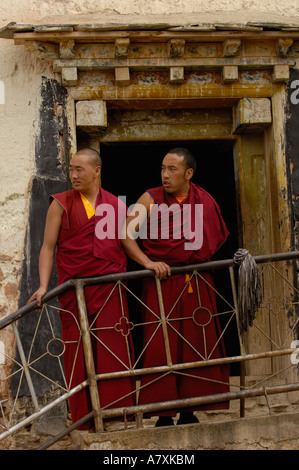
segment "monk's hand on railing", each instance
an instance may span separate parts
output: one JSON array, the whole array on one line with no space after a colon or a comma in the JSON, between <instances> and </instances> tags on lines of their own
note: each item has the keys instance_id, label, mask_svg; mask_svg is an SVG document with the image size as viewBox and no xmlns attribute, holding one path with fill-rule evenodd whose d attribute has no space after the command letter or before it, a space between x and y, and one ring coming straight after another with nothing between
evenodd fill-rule
<instances>
[{"instance_id":1,"label":"monk's hand on railing","mask_svg":"<svg viewBox=\"0 0 299 470\"><path fill-rule=\"evenodd\" d=\"M29 303L36 300L36 304L38 308L39 307L41 306L41 301L42 297L46 294L47 291L48 290L43 287L39 287L39 289L35 292L33 294L30 298L27 303Z\"/></svg>"},{"instance_id":2,"label":"monk's hand on railing","mask_svg":"<svg viewBox=\"0 0 299 470\"><path fill-rule=\"evenodd\" d=\"M145 268L151 270L155 271L156 275L159 279L165 279L169 276L171 275L171 271L170 266L163 262L158 262L148 261L150 262L146 263Z\"/></svg>"}]
</instances>

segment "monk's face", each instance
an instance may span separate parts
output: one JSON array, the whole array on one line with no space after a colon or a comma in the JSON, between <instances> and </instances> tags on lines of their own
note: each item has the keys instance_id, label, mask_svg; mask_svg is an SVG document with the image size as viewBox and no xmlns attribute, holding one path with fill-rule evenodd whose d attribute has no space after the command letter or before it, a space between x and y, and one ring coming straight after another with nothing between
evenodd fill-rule
<instances>
[{"instance_id":1,"label":"monk's face","mask_svg":"<svg viewBox=\"0 0 299 470\"><path fill-rule=\"evenodd\" d=\"M70 162L69 174L72 185L74 189L84 193L90 191L94 187L98 186L99 182L100 168L99 166L95 166L88 155L81 154L79 155L74 155Z\"/></svg>"},{"instance_id":2,"label":"monk's face","mask_svg":"<svg viewBox=\"0 0 299 470\"><path fill-rule=\"evenodd\" d=\"M166 192L176 195L183 195L188 194L189 190L190 180L193 174L193 170L191 168L187 169L186 164L183 157L176 154L172 154L168 153L164 158L162 164L162 168L161 172L162 182L164 188Z\"/></svg>"}]
</instances>

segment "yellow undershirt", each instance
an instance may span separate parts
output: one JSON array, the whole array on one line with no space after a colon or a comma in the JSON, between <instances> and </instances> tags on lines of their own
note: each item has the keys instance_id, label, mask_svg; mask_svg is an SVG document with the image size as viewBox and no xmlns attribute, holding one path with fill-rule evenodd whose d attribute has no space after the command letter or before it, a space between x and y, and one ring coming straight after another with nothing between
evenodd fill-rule
<instances>
[{"instance_id":1,"label":"yellow undershirt","mask_svg":"<svg viewBox=\"0 0 299 470\"><path fill-rule=\"evenodd\" d=\"M80 194L81 198L87 215L89 219L95 214L95 210L91 204L85 196L81 193Z\"/></svg>"},{"instance_id":2,"label":"yellow undershirt","mask_svg":"<svg viewBox=\"0 0 299 470\"><path fill-rule=\"evenodd\" d=\"M180 203L189 195L187 194L185 195L175 195L175 197L178 202L179 203ZM151 207L154 203L155 205L155 202L153 198L151 198L150 207L150 211L151 209Z\"/></svg>"},{"instance_id":3,"label":"yellow undershirt","mask_svg":"<svg viewBox=\"0 0 299 470\"><path fill-rule=\"evenodd\" d=\"M176 200L180 203L188 196L188 194L186 195L177 195L177 196L175 195Z\"/></svg>"}]
</instances>

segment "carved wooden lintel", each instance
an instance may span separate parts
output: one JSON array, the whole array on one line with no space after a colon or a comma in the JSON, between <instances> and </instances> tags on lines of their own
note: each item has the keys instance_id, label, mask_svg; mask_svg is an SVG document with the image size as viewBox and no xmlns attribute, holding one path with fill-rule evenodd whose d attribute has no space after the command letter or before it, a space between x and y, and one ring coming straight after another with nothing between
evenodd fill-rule
<instances>
[{"instance_id":1,"label":"carved wooden lintel","mask_svg":"<svg viewBox=\"0 0 299 470\"><path fill-rule=\"evenodd\" d=\"M240 99L233 109L233 132L238 134L243 133L250 133L260 131L266 128L272 124L271 100L267 98L244 98Z\"/></svg>"}]
</instances>

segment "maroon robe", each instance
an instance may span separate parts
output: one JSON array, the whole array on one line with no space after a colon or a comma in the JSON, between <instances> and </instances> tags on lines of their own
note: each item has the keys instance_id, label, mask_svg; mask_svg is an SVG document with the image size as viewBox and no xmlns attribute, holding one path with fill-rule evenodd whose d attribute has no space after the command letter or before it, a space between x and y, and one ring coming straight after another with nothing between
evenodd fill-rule
<instances>
[{"instance_id":1,"label":"maroon robe","mask_svg":"<svg viewBox=\"0 0 299 470\"><path fill-rule=\"evenodd\" d=\"M198 279L190 273L190 282L185 274L172 276L161 282L170 348L172 364L200 361L204 359L225 357L224 342L220 338L221 330L217 314L215 294L212 288L213 280L210 273L200 273ZM217 204L209 194L197 185L191 183L189 195L179 204L173 195L166 193L163 187L153 188L148 191L158 206L175 204L182 215L181 221L183 222L183 206L190 203L191 210L191 232L194 232L195 216L195 204L203 205L203 219L202 242L190 250L186 250L186 242L191 240L184 237L183 223L179 227L181 234L180 239L175 234L177 229L174 225L175 218L169 218L170 222L169 238L163 238L163 214L158 213L159 237L155 239L148 237L142 241L144 251L152 260L165 262L172 266L203 262L208 260L225 241L229 234ZM139 404L158 402L196 397L225 392L229 390L229 371L226 365L186 369L177 373L161 374L152 374L142 377ZM148 323L144 328L144 354L143 367L163 366L167 364L161 324L159 325L160 314L154 279L150 278L144 282L143 293L143 302L148 308L143 308L144 321ZM188 410L228 408L227 402L188 408ZM177 410L172 411L156 412L153 415L175 415ZM157 217L157 212L151 214L147 222L149 236L152 217Z\"/></svg>"},{"instance_id":2,"label":"maroon robe","mask_svg":"<svg viewBox=\"0 0 299 470\"><path fill-rule=\"evenodd\" d=\"M126 257L121 247L117 231L118 225L118 217L124 217L126 208L115 196L100 188L96 206L96 215L88 219L80 194L73 190L51 196L62 205L64 209L58 243L56 259L59 284L73 278L82 278L126 271ZM91 335L96 369L96 373L114 372L124 370L130 367L132 344L130 333L127 328L128 322L128 313L126 295L122 291L122 306L118 288L113 290L115 284L110 283L84 287L89 322L93 330ZM75 291L71 288L59 296L61 309L60 314L62 326L62 338L65 343L64 364L67 384L70 389L84 381L86 376L83 351L78 319L77 305ZM134 405L133 391L134 385L132 380L127 378L98 381L101 408L128 406ZM106 214L98 215L98 205L110 204L115 209L115 237L102 240L96 236L97 225ZM91 411L89 392L86 388L69 399L73 423ZM88 429L92 423L87 423L78 429ZM125 394L130 394L127 398L121 399Z\"/></svg>"}]
</instances>

